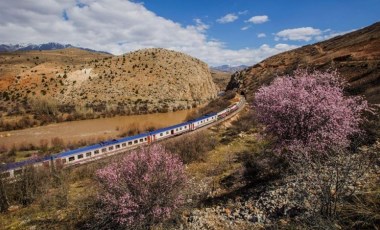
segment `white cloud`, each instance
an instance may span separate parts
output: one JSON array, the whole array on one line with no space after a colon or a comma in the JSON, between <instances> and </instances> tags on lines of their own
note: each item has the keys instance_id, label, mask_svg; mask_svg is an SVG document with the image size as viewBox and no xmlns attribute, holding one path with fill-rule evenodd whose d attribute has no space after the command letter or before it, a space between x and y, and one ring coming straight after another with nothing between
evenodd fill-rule
<instances>
[{"instance_id":1,"label":"white cloud","mask_svg":"<svg viewBox=\"0 0 380 230\"><path fill-rule=\"evenodd\" d=\"M322 34L322 32L320 29L316 29L311 27L302 27L300 28L290 29L286 29L279 32L276 35L277 38L285 40L306 41L310 41L314 37Z\"/></svg>"},{"instance_id":2,"label":"white cloud","mask_svg":"<svg viewBox=\"0 0 380 230\"><path fill-rule=\"evenodd\" d=\"M248 10L243 10L245 11L239 11L238 14L241 15L246 15L248 12Z\"/></svg>"},{"instance_id":3,"label":"white cloud","mask_svg":"<svg viewBox=\"0 0 380 230\"><path fill-rule=\"evenodd\" d=\"M192 28L200 32L205 32L208 28L209 30L209 25L206 24L202 22L202 20L198 18L194 19L194 20L196 24L195 26L190 26L186 27L191 29Z\"/></svg>"},{"instance_id":4,"label":"white cloud","mask_svg":"<svg viewBox=\"0 0 380 230\"><path fill-rule=\"evenodd\" d=\"M263 45L257 48L251 48L235 50L228 49L222 41L209 39L206 34L209 26L199 19L194 19L194 25L182 25L171 20L159 16L145 8L144 4L121 0L81 0L79 5L77 0L51 0L49 1L0 1L0 43L33 43L38 44L48 42L56 42L111 52L115 54L121 54L143 48L158 47L184 52L200 59L211 65L218 65L225 64L236 65L245 64L250 65L258 62L269 56L297 47L285 44L278 44L274 46ZM67 20L63 17L64 11L69 19Z\"/></svg>"},{"instance_id":5,"label":"white cloud","mask_svg":"<svg viewBox=\"0 0 380 230\"><path fill-rule=\"evenodd\" d=\"M243 31L248 30L250 27L251 26L245 26L240 29Z\"/></svg>"},{"instance_id":6,"label":"white cloud","mask_svg":"<svg viewBox=\"0 0 380 230\"><path fill-rule=\"evenodd\" d=\"M266 37L266 34L264 33L260 33L256 36L259 38L263 38Z\"/></svg>"},{"instance_id":7,"label":"white cloud","mask_svg":"<svg viewBox=\"0 0 380 230\"><path fill-rule=\"evenodd\" d=\"M338 36L342 35L355 31L356 29L340 32L335 32L330 29L328 29L323 31L324 33L323 35L317 36L315 38L316 41L321 41L325 40ZM327 33L328 32L330 33Z\"/></svg>"},{"instance_id":8,"label":"white cloud","mask_svg":"<svg viewBox=\"0 0 380 230\"><path fill-rule=\"evenodd\" d=\"M217 22L223 24L232 22L238 19L238 18L239 17L232 13L230 13L226 15L218 19L217 18Z\"/></svg>"},{"instance_id":9,"label":"white cloud","mask_svg":"<svg viewBox=\"0 0 380 230\"><path fill-rule=\"evenodd\" d=\"M248 20L246 21L249 22L256 24L261 24L266 22L270 19L269 18L267 15L263 15L261 16L254 16L252 17Z\"/></svg>"},{"instance_id":10,"label":"white cloud","mask_svg":"<svg viewBox=\"0 0 380 230\"><path fill-rule=\"evenodd\" d=\"M354 31L354 30L347 31L341 32L335 32L330 29L322 30L311 27L300 27L302 28L286 29L281 31L275 34L275 41L283 40L285 41L289 40L298 41L305 41L307 42L313 40L320 41L324 40L340 35Z\"/></svg>"}]
</instances>

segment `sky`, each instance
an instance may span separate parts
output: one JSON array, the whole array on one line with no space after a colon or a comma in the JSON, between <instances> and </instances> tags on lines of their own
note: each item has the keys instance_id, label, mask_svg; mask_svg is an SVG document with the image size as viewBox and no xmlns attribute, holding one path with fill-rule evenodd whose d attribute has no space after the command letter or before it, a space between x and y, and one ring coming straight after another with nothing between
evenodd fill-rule
<instances>
[{"instance_id":1,"label":"sky","mask_svg":"<svg viewBox=\"0 0 380 230\"><path fill-rule=\"evenodd\" d=\"M116 0L48 0L44 1L26 0L0 0L0 44L36 44L55 42L103 51L118 55L139 49L157 47L180 51L198 58L212 66L227 64L232 66L241 65L253 65L272 55L305 45L321 41L368 26L380 20L380 0L191 0L152 0L138 1Z\"/></svg>"}]
</instances>

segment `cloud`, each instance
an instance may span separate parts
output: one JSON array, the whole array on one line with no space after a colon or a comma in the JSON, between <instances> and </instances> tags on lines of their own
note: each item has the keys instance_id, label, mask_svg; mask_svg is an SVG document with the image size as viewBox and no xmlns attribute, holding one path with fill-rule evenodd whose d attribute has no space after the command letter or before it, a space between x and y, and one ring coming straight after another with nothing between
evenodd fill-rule
<instances>
[{"instance_id":1,"label":"cloud","mask_svg":"<svg viewBox=\"0 0 380 230\"><path fill-rule=\"evenodd\" d=\"M319 29L316 29L311 27L303 27L299 28L291 29L286 29L279 32L275 35L280 39L286 40L301 41L309 41L315 36L321 35L322 33L323 32Z\"/></svg>"},{"instance_id":2,"label":"cloud","mask_svg":"<svg viewBox=\"0 0 380 230\"><path fill-rule=\"evenodd\" d=\"M159 16L149 10L142 4L129 1L119 0L71 0L64 1L56 0L48 1L0 1L0 43L33 43L37 44L49 42L56 42L110 52L117 55L143 48L159 47L183 52L200 59L211 65L219 65L223 64L238 65L242 64L251 65L258 62L267 57L297 47L285 44L278 44L273 46L263 45L257 48L250 48L234 50L227 48L223 42L208 38L207 33L209 26L199 19L194 19L194 25L183 25L168 19Z\"/></svg>"},{"instance_id":3,"label":"cloud","mask_svg":"<svg viewBox=\"0 0 380 230\"><path fill-rule=\"evenodd\" d=\"M202 22L202 20L198 18L194 19L194 20L196 24L195 26L188 26L187 28L193 29L192 28L200 32L205 32L208 28L209 30L209 25L206 24Z\"/></svg>"},{"instance_id":4,"label":"cloud","mask_svg":"<svg viewBox=\"0 0 380 230\"><path fill-rule=\"evenodd\" d=\"M223 24L232 22L238 19L238 18L239 17L232 13L230 13L226 15L218 19L217 18L217 22Z\"/></svg>"},{"instance_id":5,"label":"cloud","mask_svg":"<svg viewBox=\"0 0 380 230\"><path fill-rule=\"evenodd\" d=\"M286 29L281 31L275 34L275 41L283 40L285 41L289 40L296 41L305 41L307 42L313 40L320 41L328 39L336 36L345 34L346 33L354 31L354 30L347 31L341 32L335 32L330 29L322 30L311 27L300 27L302 28Z\"/></svg>"},{"instance_id":6,"label":"cloud","mask_svg":"<svg viewBox=\"0 0 380 230\"><path fill-rule=\"evenodd\" d=\"M269 21L269 17L267 15L263 15L261 16L254 16L247 20L247 22L250 22L256 24L261 24L266 22Z\"/></svg>"},{"instance_id":7,"label":"cloud","mask_svg":"<svg viewBox=\"0 0 380 230\"><path fill-rule=\"evenodd\" d=\"M245 26L240 29L243 31L248 30L251 26Z\"/></svg>"},{"instance_id":8,"label":"cloud","mask_svg":"<svg viewBox=\"0 0 380 230\"><path fill-rule=\"evenodd\" d=\"M322 31L324 32L323 35L317 36L315 38L316 41L321 41L325 40L338 36L342 35L355 31L356 29L345 31L339 32L335 32L330 29L329 29Z\"/></svg>"},{"instance_id":9,"label":"cloud","mask_svg":"<svg viewBox=\"0 0 380 230\"><path fill-rule=\"evenodd\" d=\"M260 33L256 36L259 38L263 38L266 37L266 34L264 33Z\"/></svg>"},{"instance_id":10,"label":"cloud","mask_svg":"<svg viewBox=\"0 0 380 230\"><path fill-rule=\"evenodd\" d=\"M242 10L244 11L239 11L238 14L241 15L246 15L248 12L248 10Z\"/></svg>"}]
</instances>

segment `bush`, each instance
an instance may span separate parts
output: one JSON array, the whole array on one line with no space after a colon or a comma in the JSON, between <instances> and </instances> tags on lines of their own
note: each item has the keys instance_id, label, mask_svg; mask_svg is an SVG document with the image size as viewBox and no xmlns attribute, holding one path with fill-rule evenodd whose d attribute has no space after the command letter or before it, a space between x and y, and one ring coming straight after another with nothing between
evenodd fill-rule
<instances>
[{"instance_id":1,"label":"bush","mask_svg":"<svg viewBox=\"0 0 380 230\"><path fill-rule=\"evenodd\" d=\"M237 119L231 122L231 126L227 128L223 138L222 138L221 142L226 144L234 140L235 137L242 132L249 132L252 128L256 127L256 122L254 114L250 111L249 112L241 113L243 114L239 115Z\"/></svg>"},{"instance_id":2,"label":"bush","mask_svg":"<svg viewBox=\"0 0 380 230\"><path fill-rule=\"evenodd\" d=\"M206 153L211 150L215 148L217 142L216 138L206 131L200 131L202 132L197 132L193 134L179 137L172 140L167 141L165 144L166 149L167 149L174 154L178 155L185 164L187 164L196 161L200 161L204 160Z\"/></svg>"},{"instance_id":3,"label":"bush","mask_svg":"<svg viewBox=\"0 0 380 230\"><path fill-rule=\"evenodd\" d=\"M155 145L148 148L139 149L132 152L119 161L97 171L96 176L101 188L99 195L100 207L98 211L98 216L103 224L105 219L114 224L110 227L115 227L119 226L135 228L147 228L153 224L163 221L171 217L175 211L183 202L181 194L186 182L186 178L183 165L179 158L165 150L161 145Z\"/></svg>"},{"instance_id":4,"label":"bush","mask_svg":"<svg viewBox=\"0 0 380 230\"><path fill-rule=\"evenodd\" d=\"M277 150L283 150L284 155L290 166L295 173L292 178L296 191L292 196L299 204L303 203L309 205L300 207L313 215L319 214L330 219L336 218L338 206L342 204L343 200L351 196L358 187L356 182L365 179L373 163L369 154L350 152L348 148L350 144L350 137L354 134L360 134L360 126L363 120L361 115L368 107L366 102L359 97L344 97L343 92L344 81L339 80L337 72L322 72L316 71L309 73L305 70L297 70L294 77L287 76L278 78L269 86L263 87L256 93L254 105L259 121L265 124L266 132L271 134L277 138Z\"/></svg>"},{"instance_id":5,"label":"bush","mask_svg":"<svg viewBox=\"0 0 380 230\"><path fill-rule=\"evenodd\" d=\"M344 97L343 87L344 83L341 79L336 71L330 72L322 72L316 71L309 73L305 70L296 70L293 76L278 77L268 86L260 88L255 95L254 107L256 111L258 120L266 126L266 131L277 137L280 148L285 147L294 151L310 151L322 153L332 147L347 147L349 144L349 136L359 132L359 126L362 121L361 114L367 107L367 103L359 97Z\"/></svg>"}]
</instances>

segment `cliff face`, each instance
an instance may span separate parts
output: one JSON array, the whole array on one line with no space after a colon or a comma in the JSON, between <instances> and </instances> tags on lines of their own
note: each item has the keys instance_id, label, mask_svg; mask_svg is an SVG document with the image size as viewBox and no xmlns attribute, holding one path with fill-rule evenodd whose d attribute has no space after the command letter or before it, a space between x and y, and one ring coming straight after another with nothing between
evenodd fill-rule
<instances>
[{"instance_id":1,"label":"cliff face","mask_svg":"<svg viewBox=\"0 0 380 230\"><path fill-rule=\"evenodd\" d=\"M291 74L297 67L321 70L326 70L330 68L337 69L342 77L348 81L349 85L346 90L351 94L358 95L356 94L364 95L367 100L372 103L380 103L380 21L368 27L312 45L308 45L303 47L273 56L245 70L235 73L232 77L226 89L238 88L240 92L244 92L248 99L252 99L254 92L264 84L269 84L277 75Z\"/></svg>"},{"instance_id":2,"label":"cliff face","mask_svg":"<svg viewBox=\"0 0 380 230\"><path fill-rule=\"evenodd\" d=\"M0 55L2 67L0 71L0 104L4 107L15 106L27 103L32 98L44 97L55 101L58 105L81 106L97 109L122 109L130 113L166 111L189 108L206 102L215 97L218 91L212 80L208 65L199 60L182 53L161 49L145 49L118 56L88 52L72 48L63 50L51 51L38 51L8 53Z\"/></svg>"}]
</instances>

